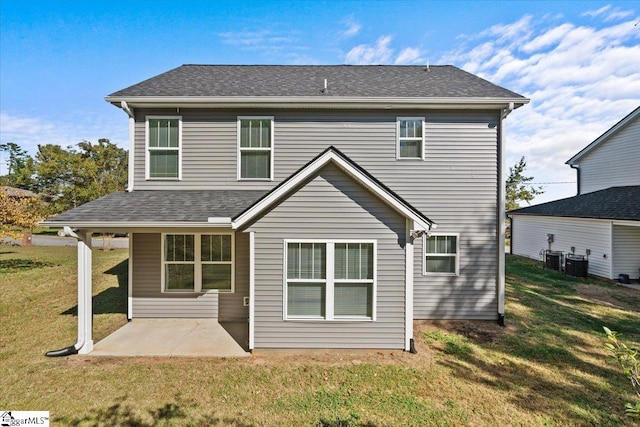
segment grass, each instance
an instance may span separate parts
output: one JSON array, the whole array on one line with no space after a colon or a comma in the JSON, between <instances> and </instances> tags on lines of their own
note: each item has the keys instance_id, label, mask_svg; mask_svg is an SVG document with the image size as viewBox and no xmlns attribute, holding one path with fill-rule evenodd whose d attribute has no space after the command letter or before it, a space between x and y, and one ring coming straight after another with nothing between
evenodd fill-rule
<instances>
[{"instance_id":1,"label":"grass","mask_svg":"<svg viewBox=\"0 0 640 427\"><path fill-rule=\"evenodd\" d=\"M59 230L60 229L56 228L42 227L38 226L33 228L32 233L34 235L45 235L56 236Z\"/></svg>"},{"instance_id":2,"label":"grass","mask_svg":"<svg viewBox=\"0 0 640 427\"><path fill-rule=\"evenodd\" d=\"M633 425L623 414L625 402L634 400L628 381L606 357L602 325L620 332L620 339L633 347L640 347L640 293L604 281L567 278L560 273L542 270L539 264L510 256L507 261L507 327L503 328L492 322L448 321L415 323L417 355L396 351L340 351L258 352L246 359L130 358L126 359L79 356L52 359L43 357L45 351L75 343L76 323L75 248L19 247L0 246L0 317L2 328L0 347L1 408L15 410L49 410L55 426L127 425L132 426L257 426L286 425L325 426L566 426L577 425L618 426ZM97 341L125 323L127 250L94 251L94 337Z\"/></svg>"}]
</instances>

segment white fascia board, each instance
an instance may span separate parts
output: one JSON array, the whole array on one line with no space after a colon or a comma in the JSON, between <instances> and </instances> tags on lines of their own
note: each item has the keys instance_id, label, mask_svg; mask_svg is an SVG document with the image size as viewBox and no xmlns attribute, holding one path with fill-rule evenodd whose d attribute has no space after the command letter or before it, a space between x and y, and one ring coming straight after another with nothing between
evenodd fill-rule
<instances>
[{"instance_id":1,"label":"white fascia board","mask_svg":"<svg viewBox=\"0 0 640 427\"><path fill-rule=\"evenodd\" d=\"M611 225L618 226L625 226L636 227L640 227L640 221L622 220L613 220Z\"/></svg>"},{"instance_id":2,"label":"white fascia board","mask_svg":"<svg viewBox=\"0 0 640 427\"><path fill-rule=\"evenodd\" d=\"M414 221L417 230L422 230L426 231L434 228L435 224L425 221L369 178L346 162L345 160L332 151L328 151L295 175L235 220L232 224L232 229L238 229L257 216L274 203L293 189L299 185L331 161L335 162L338 167L372 192L405 217Z\"/></svg>"},{"instance_id":3,"label":"white fascia board","mask_svg":"<svg viewBox=\"0 0 640 427\"><path fill-rule=\"evenodd\" d=\"M131 221L121 222L93 221L80 221L76 222L70 221L43 221L39 225L51 227L59 227L68 226L75 229L104 229L108 228L119 229L126 229L163 228L212 228L216 227L223 228L231 228L231 218L209 218L210 222L172 222L164 221L135 222Z\"/></svg>"},{"instance_id":4,"label":"white fascia board","mask_svg":"<svg viewBox=\"0 0 640 427\"><path fill-rule=\"evenodd\" d=\"M209 97L187 96L166 97L144 96L131 97L109 96L104 99L113 104L120 105L125 102L132 107L141 108L160 107L239 108L318 108L347 109L358 108L381 109L432 109L436 108L459 109L496 109L505 108L512 104L516 108L528 103L530 99L524 98L462 97L458 98L446 97L340 97L333 96L321 97L289 97L283 96L261 97Z\"/></svg>"}]
</instances>

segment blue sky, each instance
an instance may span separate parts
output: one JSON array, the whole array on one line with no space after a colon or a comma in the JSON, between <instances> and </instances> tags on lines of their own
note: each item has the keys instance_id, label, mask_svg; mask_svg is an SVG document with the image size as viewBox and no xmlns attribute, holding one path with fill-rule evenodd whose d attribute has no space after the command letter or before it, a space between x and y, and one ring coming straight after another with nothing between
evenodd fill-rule
<instances>
[{"instance_id":1,"label":"blue sky","mask_svg":"<svg viewBox=\"0 0 640 427\"><path fill-rule=\"evenodd\" d=\"M185 63L236 64L426 64L453 64L533 99L530 104L512 113L507 120L507 165L512 165L523 155L527 157L529 174L545 185L546 193L533 203L575 195L575 172L563 163L640 104L640 4L636 1L434 2L408 1L285 1L243 2L184 1L0 1L0 142L15 142L34 154L38 144L56 143L64 146L105 137L125 148L128 127L125 113L103 101L106 95ZM0 163L0 174L7 171Z\"/></svg>"}]
</instances>

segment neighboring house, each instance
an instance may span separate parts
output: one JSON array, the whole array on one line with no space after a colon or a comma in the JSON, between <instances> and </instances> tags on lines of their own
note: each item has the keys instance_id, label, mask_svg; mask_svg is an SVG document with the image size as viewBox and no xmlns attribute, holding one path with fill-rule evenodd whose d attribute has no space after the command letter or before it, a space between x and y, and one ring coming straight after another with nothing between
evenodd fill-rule
<instances>
[{"instance_id":1,"label":"neighboring house","mask_svg":"<svg viewBox=\"0 0 640 427\"><path fill-rule=\"evenodd\" d=\"M539 259L541 250L548 249L570 253L573 247L575 254L588 255L590 274L612 279L617 279L621 273L638 279L640 264L640 106L566 162L578 171L578 196L515 210L508 213L512 220L512 235L511 250L513 254ZM553 234L553 241L549 246L547 234Z\"/></svg>"},{"instance_id":2,"label":"neighboring house","mask_svg":"<svg viewBox=\"0 0 640 427\"><path fill-rule=\"evenodd\" d=\"M91 351L90 250L84 243L92 232L130 232L128 317L208 317L247 323L250 348L373 348L410 349L414 319L481 319L502 321L504 314L504 198L503 189L504 118L528 99L452 66L229 66L185 65L105 97L129 115L130 152L128 188L46 220L46 225L76 230L79 240L79 339L83 352Z\"/></svg>"},{"instance_id":3,"label":"neighboring house","mask_svg":"<svg viewBox=\"0 0 640 427\"><path fill-rule=\"evenodd\" d=\"M36 194L29 190L8 186L0 186L0 192L5 193L9 198L19 199L35 197Z\"/></svg>"}]
</instances>

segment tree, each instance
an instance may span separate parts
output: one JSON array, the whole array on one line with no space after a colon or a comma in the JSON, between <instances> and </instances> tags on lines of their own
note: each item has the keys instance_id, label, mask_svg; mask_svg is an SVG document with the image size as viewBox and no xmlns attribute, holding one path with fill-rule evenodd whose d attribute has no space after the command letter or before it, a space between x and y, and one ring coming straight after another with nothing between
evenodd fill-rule
<instances>
[{"instance_id":1,"label":"tree","mask_svg":"<svg viewBox=\"0 0 640 427\"><path fill-rule=\"evenodd\" d=\"M0 238L9 237L17 240L23 229L32 229L37 223L43 219L44 205L40 198L36 197L10 197L5 191L0 191Z\"/></svg>"},{"instance_id":2,"label":"tree","mask_svg":"<svg viewBox=\"0 0 640 427\"><path fill-rule=\"evenodd\" d=\"M58 145L47 144L38 146L35 163L36 181L36 192L56 196L49 206L49 213L56 213L72 208L110 193L124 188L127 181L127 151L118 147L107 139L99 139L97 145L85 140L77 144L78 149L71 147L64 149Z\"/></svg>"},{"instance_id":3,"label":"tree","mask_svg":"<svg viewBox=\"0 0 640 427\"><path fill-rule=\"evenodd\" d=\"M0 145L0 150L8 153L9 157L7 162L8 170L7 175L2 177L1 181L2 185L7 185L24 189L33 190L35 184L34 175L34 161L32 157L16 143L10 142Z\"/></svg>"},{"instance_id":4,"label":"tree","mask_svg":"<svg viewBox=\"0 0 640 427\"><path fill-rule=\"evenodd\" d=\"M509 175L506 181L506 190L505 194L507 211L519 208L519 201L524 201L528 203L536 197L536 196L544 193L543 187L535 187L529 183L535 178L524 176L523 174L526 168L526 163L524 155L514 166L509 168Z\"/></svg>"}]
</instances>

